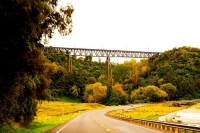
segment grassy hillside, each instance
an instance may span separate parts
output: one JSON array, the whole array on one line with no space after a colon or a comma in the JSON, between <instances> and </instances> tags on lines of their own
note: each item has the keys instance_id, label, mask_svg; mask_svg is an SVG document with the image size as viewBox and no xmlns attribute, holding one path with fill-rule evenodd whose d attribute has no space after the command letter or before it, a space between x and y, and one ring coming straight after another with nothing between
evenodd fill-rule
<instances>
[{"instance_id":1,"label":"grassy hillside","mask_svg":"<svg viewBox=\"0 0 200 133\"><path fill-rule=\"evenodd\" d=\"M148 75L147 79L149 79L149 84L156 85L154 86L159 86L163 84L170 83L176 86L177 91L176 91L174 96L170 98L172 99L170 100L175 100L186 99L184 100L199 98L200 96L200 83L199 85L200 77L200 50L199 48L195 48L189 47L183 46L185 47L174 48L171 50L166 51L161 54L157 57L153 59L149 59L149 64Z\"/></svg>"}]
</instances>

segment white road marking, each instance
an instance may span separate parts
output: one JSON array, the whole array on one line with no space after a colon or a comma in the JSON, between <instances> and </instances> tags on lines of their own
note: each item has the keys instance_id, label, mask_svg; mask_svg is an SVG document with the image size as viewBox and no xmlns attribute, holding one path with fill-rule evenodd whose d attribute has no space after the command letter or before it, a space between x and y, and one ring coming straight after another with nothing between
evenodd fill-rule
<instances>
[{"instance_id":1,"label":"white road marking","mask_svg":"<svg viewBox=\"0 0 200 133\"><path fill-rule=\"evenodd\" d=\"M55 133L58 133L70 124L76 119L79 117L77 117L64 126L59 130Z\"/></svg>"}]
</instances>

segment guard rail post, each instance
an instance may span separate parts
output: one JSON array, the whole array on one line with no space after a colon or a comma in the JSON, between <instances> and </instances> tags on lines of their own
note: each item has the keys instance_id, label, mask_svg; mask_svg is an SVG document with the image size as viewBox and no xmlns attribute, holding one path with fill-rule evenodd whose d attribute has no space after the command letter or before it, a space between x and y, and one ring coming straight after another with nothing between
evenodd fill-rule
<instances>
[{"instance_id":1,"label":"guard rail post","mask_svg":"<svg viewBox=\"0 0 200 133\"><path fill-rule=\"evenodd\" d=\"M155 125L156 124L152 123L152 127L155 127Z\"/></svg>"},{"instance_id":2,"label":"guard rail post","mask_svg":"<svg viewBox=\"0 0 200 133\"><path fill-rule=\"evenodd\" d=\"M159 123L159 129L161 129L161 125Z\"/></svg>"},{"instance_id":3,"label":"guard rail post","mask_svg":"<svg viewBox=\"0 0 200 133\"><path fill-rule=\"evenodd\" d=\"M162 129L166 130L165 129L165 125L162 125Z\"/></svg>"},{"instance_id":4,"label":"guard rail post","mask_svg":"<svg viewBox=\"0 0 200 133\"><path fill-rule=\"evenodd\" d=\"M185 129L185 133L189 133L189 130L187 129Z\"/></svg>"},{"instance_id":5,"label":"guard rail post","mask_svg":"<svg viewBox=\"0 0 200 133\"><path fill-rule=\"evenodd\" d=\"M147 124L150 126L151 126L151 123Z\"/></svg>"},{"instance_id":6,"label":"guard rail post","mask_svg":"<svg viewBox=\"0 0 200 133\"><path fill-rule=\"evenodd\" d=\"M155 128L157 128L157 124L155 124Z\"/></svg>"},{"instance_id":7,"label":"guard rail post","mask_svg":"<svg viewBox=\"0 0 200 133\"><path fill-rule=\"evenodd\" d=\"M175 127L172 127L172 132L175 132Z\"/></svg>"},{"instance_id":8,"label":"guard rail post","mask_svg":"<svg viewBox=\"0 0 200 133\"><path fill-rule=\"evenodd\" d=\"M180 128L178 128L178 133L181 133L182 131L182 129Z\"/></svg>"},{"instance_id":9,"label":"guard rail post","mask_svg":"<svg viewBox=\"0 0 200 133\"><path fill-rule=\"evenodd\" d=\"M168 125L167 127L167 131L170 131L170 127Z\"/></svg>"}]
</instances>

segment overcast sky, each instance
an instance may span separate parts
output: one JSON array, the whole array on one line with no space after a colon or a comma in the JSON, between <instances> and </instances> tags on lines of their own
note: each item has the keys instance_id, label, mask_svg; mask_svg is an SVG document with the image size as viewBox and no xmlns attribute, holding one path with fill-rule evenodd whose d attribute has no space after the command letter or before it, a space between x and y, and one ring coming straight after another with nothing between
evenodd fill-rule
<instances>
[{"instance_id":1,"label":"overcast sky","mask_svg":"<svg viewBox=\"0 0 200 133\"><path fill-rule=\"evenodd\" d=\"M53 46L62 47L89 48L122 50L145 51L162 52L171 49L175 47L185 46L200 47L200 0L62 0L58 3L63 6L68 3L72 4L75 9L72 19L73 21L73 30L71 34L62 38L59 34L55 34L49 45Z\"/></svg>"}]
</instances>

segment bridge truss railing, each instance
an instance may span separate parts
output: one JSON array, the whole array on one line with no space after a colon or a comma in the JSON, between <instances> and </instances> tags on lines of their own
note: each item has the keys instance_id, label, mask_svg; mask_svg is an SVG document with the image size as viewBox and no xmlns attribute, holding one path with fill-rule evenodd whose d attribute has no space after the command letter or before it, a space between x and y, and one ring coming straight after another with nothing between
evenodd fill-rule
<instances>
[{"instance_id":1,"label":"bridge truss railing","mask_svg":"<svg viewBox=\"0 0 200 133\"><path fill-rule=\"evenodd\" d=\"M134 58L149 58L155 55L160 54L160 52L153 52L137 51L133 51L117 50L113 50L99 49L95 49L77 48L72 48L54 47L44 47L43 50L45 53L50 54L63 54L67 55L84 56L101 57L117 57Z\"/></svg>"}]
</instances>

